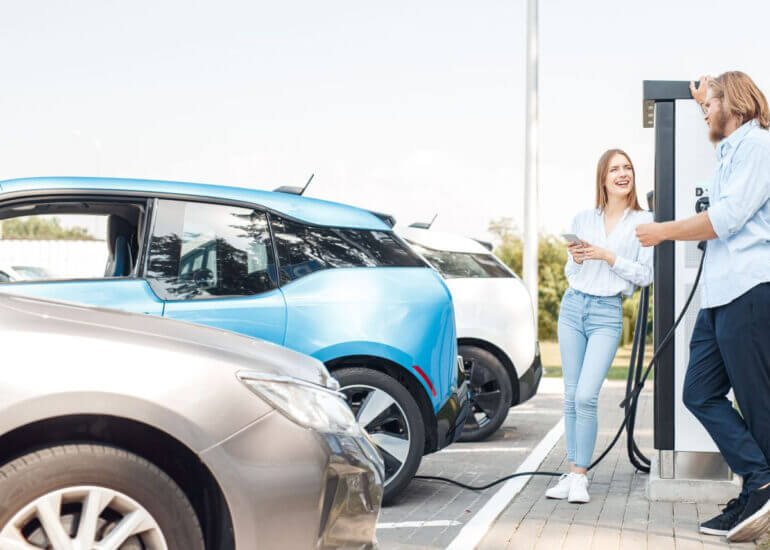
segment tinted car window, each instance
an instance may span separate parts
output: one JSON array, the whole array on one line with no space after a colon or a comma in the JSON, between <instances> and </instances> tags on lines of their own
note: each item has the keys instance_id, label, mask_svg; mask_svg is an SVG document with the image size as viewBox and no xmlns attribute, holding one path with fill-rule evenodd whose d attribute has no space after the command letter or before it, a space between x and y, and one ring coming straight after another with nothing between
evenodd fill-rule
<instances>
[{"instance_id":1,"label":"tinted car window","mask_svg":"<svg viewBox=\"0 0 770 550\"><path fill-rule=\"evenodd\" d=\"M515 277L499 263L491 254L464 253L431 249L412 243L413 248L418 252L445 278L510 278Z\"/></svg>"},{"instance_id":2,"label":"tinted car window","mask_svg":"<svg viewBox=\"0 0 770 550\"><path fill-rule=\"evenodd\" d=\"M157 294L165 300L181 300L257 294L277 287L273 255L266 215L248 208L177 201L159 200L154 229L150 244L147 277Z\"/></svg>"},{"instance_id":3,"label":"tinted car window","mask_svg":"<svg viewBox=\"0 0 770 550\"><path fill-rule=\"evenodd\" d=\"M391 231L384 231L311 226L276 216L271 214L271 225L278 252L282 280L293 280L319 270L346 267L426 267L422 259L407 247Z\"/></svg>"},{"instance_id":4,"label":"tinted car window","mask_svg":"<svg viewBox=\"0 0 770 550\"><path fill-rule=\"evenodd\" d=\"M512 278L515 276L500 263L492 254L472 254L473 259L480 265L482 266L487 273L489 277L498 278Z\"/></svg>"}]
</instances>

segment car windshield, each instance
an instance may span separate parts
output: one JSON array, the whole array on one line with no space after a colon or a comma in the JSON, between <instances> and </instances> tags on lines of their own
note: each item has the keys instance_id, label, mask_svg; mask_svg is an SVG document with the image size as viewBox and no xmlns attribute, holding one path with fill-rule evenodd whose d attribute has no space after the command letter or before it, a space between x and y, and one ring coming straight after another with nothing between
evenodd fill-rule
<instances>
[{"instance_id":1,"label":"car windshield","mask_svg":"<svg viewBox=\"0 0 770 550\"><path fill-rule=\"evenodd\" d=\"M445 278L511 278L515 276L503 266L499 262L492 254L471 253L437 250L424 247L409 241L412 248L421 255Z\"/></svg>"}]
</instances>

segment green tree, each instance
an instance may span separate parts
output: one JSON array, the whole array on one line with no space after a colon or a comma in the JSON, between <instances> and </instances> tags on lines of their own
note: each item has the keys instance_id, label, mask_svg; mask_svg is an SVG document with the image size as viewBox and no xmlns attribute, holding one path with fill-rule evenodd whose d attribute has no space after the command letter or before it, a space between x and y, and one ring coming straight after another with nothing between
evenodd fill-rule
<instances>
[{"instance_id":1,"label":"green tree","mask_svg":"<svg viewBox=\"0 0 770 550\"><path fill-rule=\"evenodd\" d=\"M86 228L80 227L62 228L59 218L53 217L30 216L6 220L2 222L2 229L1 234L3 239L27 239L50 240L93 240L94 238Z\"/></svg>"},{"instance_id":2,"label":"green tree","mask_svg":"<svg viewBox=\"0 0 770 550\"><path fill-rule=\"evenodd\" d=\"M568 285L564 272L564 267L567 257L566 245L554 236L540 235L538 247L538 339L555 339L557 335L557 325L561 299ZM489 230L499 238L500 244L495 250L495 254L507 265L521 276L522 270L523 242L515 227L511 222L510 218L503 218L490 223Z\"/></svg>"},{"instance_id":3,"label":"green tree","mask_svg":"<svg viewBox=\"0 0 770 550\"><path fill-rule=\"evenodd\" d=\"M641 290L637 290L630 298L624 300L623 305L623 325L621 341L621 345L629 345L632 343L638 308L641 296ZM653 316L654 294L652 287L651 287L649 303L647 328L646 335L646 340L648 344L652 344L652 337L653 333L652 328Z\"/></svg>"}]
</instances>

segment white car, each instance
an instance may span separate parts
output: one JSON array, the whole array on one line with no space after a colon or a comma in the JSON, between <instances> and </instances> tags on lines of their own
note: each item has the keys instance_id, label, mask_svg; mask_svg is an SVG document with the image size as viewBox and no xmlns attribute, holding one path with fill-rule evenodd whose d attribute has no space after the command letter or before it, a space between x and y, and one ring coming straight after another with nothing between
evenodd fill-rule
<instances>
[{"instance_id":1,"label":"white car","mask_svg":"<svg viewBox=\"0 0 770 550\"><path fill-rule=\"evenodd\" d=\"M479 441L488 437L498 429L505 419L509 408L525 401L536 393L542 374L542 367L531 300L523 282L491 252L491 245L486 246L473 239L427 229L427 224L415 224L397 232L442 275L453 296L460 356L474 363L471 377L473 416L466 422L461 441Z\"/></svg>"}]
</instances>

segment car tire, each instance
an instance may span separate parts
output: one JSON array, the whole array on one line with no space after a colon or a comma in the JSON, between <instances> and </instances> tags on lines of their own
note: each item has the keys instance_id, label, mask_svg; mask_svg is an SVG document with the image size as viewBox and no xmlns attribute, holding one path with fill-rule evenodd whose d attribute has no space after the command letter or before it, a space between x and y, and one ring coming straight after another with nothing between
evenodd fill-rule
<instances>
[{"instance_id":1,"label":"car tire","mask_svg":"<svg viewBox=\"0 0 770 550\"><path fill-rule=\"evenodd\" d=\"M470 381L471 391L471 412L461 434L459 441L466 442L475 442L485 440L500 428L505 420L512 402L512 389L510 376L507 370L495 355L484 349L475 346L463 345L458 347L458 353L466 360L473 360L473 368Z\"/></svg>"},{"instance_id":2,"label":"car tire","mask_svg":"<svg viewBox=\"0 0 770 550\"><path fill-rule=\"evenodd\" d=\"M425 438L425 426L419 406L409 391L392 377L384 373L367 368L355 367L336 370L331 374L340 382L340 391L345 394L349 405L360 424L375 442L385 462L386 469L383 504L391 504L410 482L419 467L424 452ZM407 440L408 446L402 441Z\"/></svg>"},{"instance_id":3,"label":"car tire","mask_svg":"<svg viewBox=\"0 0 770 550\"><path fill-rule=\"evenodd\" d=\"M148 461L134 454L109 446L90 444L72 444L50 447L22 456L0 468L0 539L23 541L32 546L59 548L55 537L73 538L78 535L86 537L86 547L91 548L94 541L105 541L112 533L125 541L117 548L157 548L195 550L205 550L201 528L192 506L178 485L167 475ZM122 520L124 526L133 520L141 526L125 539L115 528ZM92 504L94 512L92 523L87 520Z\"/></svg>"}]
</instances>

